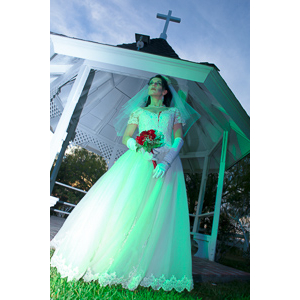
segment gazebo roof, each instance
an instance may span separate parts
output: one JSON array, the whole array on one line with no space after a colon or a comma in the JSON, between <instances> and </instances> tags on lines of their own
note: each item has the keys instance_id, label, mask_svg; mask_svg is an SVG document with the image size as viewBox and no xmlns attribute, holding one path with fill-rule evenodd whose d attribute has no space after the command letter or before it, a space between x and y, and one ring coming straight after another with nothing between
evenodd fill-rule
<instances>
[{"instance_id":1,"label":"gazebo roof","mask_svg":"<svg viewBox=\"0 0 300 300\"><path fill-rule=\"evenodd\" d=\"M50 79L51 87L50 124L52 132L54 132L60 119L67 102L68 97L80 68L85 65L96 70L87 98L76 129L75 143L104 157L110 164L128 149L121 143L122 137L117 136L113 126L113 121L122 105L137 93L147 82L150 77L157 74L162 74L170 77L175 88L182 91L187 96L186 100L194 109L198 111L201 117L192 127L185 138L185 143L180 155L185 172L201 173L205 156L211 154L210 172L217 172L219 168L223 132L228 130L229 134L226 162L227 169L250 152L250 118L242 107L213 64L206 63L202 64L181 60L165 40L161 39L150 39L151 43L146 47L153 47L139 51L135 50L134 44L112 46L51 33L50 60ZM155 49L154 44L165 49L159 56Z\"/></svg>"},{"instance_id":2,"label":"gazebo roof","mask_svg":"<svg viewBox=\"0 0 300 300\"><path fill-rule=\"evenodd\" d=\"M117 45L117 47L120 47L126 49L148 53L154 54L167 57L180 59L179 58L179 57L174 50L168 43L165 39L160 38L156 38L154 39L150 39L149 44L147 44L142 48L138 51L137 48L136 43L125 44Z\"/></svg>"}]
</instances>

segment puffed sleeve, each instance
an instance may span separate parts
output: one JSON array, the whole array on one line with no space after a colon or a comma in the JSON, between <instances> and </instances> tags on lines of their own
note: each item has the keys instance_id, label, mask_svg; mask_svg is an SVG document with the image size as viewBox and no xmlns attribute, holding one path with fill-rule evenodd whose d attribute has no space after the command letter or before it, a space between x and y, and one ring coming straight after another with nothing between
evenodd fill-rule
<instances>
[{"instance_id":1,"label":"puffed sleeve","mask_svg":"<svg viewBox=\"0 0 300 300\"><path fill-rule=\"evenodd\" d=\"M139 108L135 110L130 114L130 116L128 122L128 124L139 124L139 118L140 110Z\"/></svg>"},{"instance_id":2,"label":"puffed sleeve","mask_svg":"<svg viewBox=\"0 0 300 300\"><path fill-rule=\"evenodd\" d=\"M174 124L182 123L182 125L185 125L185 121L180 112L178 109L179 108L174 108L175 111Z\"/></svg>"}]
</instances>

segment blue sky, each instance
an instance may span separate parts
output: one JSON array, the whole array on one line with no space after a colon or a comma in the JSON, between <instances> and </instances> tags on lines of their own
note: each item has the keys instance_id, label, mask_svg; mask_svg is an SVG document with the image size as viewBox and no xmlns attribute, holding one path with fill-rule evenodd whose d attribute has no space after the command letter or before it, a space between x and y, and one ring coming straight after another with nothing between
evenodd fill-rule
<instances>
[{"instance_id":1,"label":"blue sky","mask_svg":"<svg viewBox=\"0 0 300 300\"><path fill-rule=\"evenodd\" d=\"M135 42L135 33L147 34L152 38L158 38L163 30L165 21L156 18L157 13L167 14L172 9L172 15L181 19L181 24L170 22L167 33L167 40L181 59L197 62L207 62L214 63L220 69L220 73L245 110L250 116L250 0L142 0L50 0L50 31L70 36L112 45Z\"/></svg>"}]
</instances>

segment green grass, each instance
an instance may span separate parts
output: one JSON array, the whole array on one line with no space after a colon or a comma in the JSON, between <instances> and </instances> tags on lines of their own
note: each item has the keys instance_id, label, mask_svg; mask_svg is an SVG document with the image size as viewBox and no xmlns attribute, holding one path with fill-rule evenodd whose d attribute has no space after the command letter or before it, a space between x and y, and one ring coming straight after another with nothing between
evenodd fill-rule
<instances>
[{"instance_id":1,"label":"green grass","mask_svg":"<svg viewBox=\"0 0 300 300\"><path fill-rule=\"evenodd\" d=\"M184 290L183 292L179 293L174 290L167 292L161 289L156 291L151 288L147 288L139 286L135 291L124 290L121 285L115 285L102 287L96 282L85 283L83 280L67 282L67 278L62 278L55 268L50 267L50 299L68 300L75 299L81 300L102 299L122 300L121 299L147 300L149 299L164 300L171 299L169 300L186 299L219 300L239 299L243 300L250 299L250 283L237 281L228 283L219 283L215 284L209 283L194 283L194 289L190 292ZM53 250L49 253L52 257Z\"/></svg>"}]
</instances>

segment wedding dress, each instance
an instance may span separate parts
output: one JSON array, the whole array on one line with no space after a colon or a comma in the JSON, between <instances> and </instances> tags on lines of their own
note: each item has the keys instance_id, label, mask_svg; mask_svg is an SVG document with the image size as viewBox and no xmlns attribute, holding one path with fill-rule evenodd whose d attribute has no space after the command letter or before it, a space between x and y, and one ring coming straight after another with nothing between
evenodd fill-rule
<instances>
[{"instance_id":1,"label":"wedding dress","mask_svg":"<svg viewBox=\"0 0 300 300\"><path fill-rule=\"evenodd\" d=\"M81 278L86 282L97 280L101 286L120 284L126 289L135 290L139 285L169 291L174 288L178 293L186 289L191 292L193 287L189 216L185 182L181 161L178 155L163 178L156 179L152 178L153 166L152 161L145 160L141 153L127 150L115 163L93 186L68 217L63 226L51 242L51 246L55 251L51 259L51 265L56 268L63 278L68 276L68 280L77 280ZM173 125L182 122L179 110L174 107L157 114L139 107L130 116L128 124L138 124L139 133L145 130L153 129L162 132L165 138L166 151L171 147ZM165 153L158 154L157 164L164 158Z\"/></svg>"}]
</instances>

